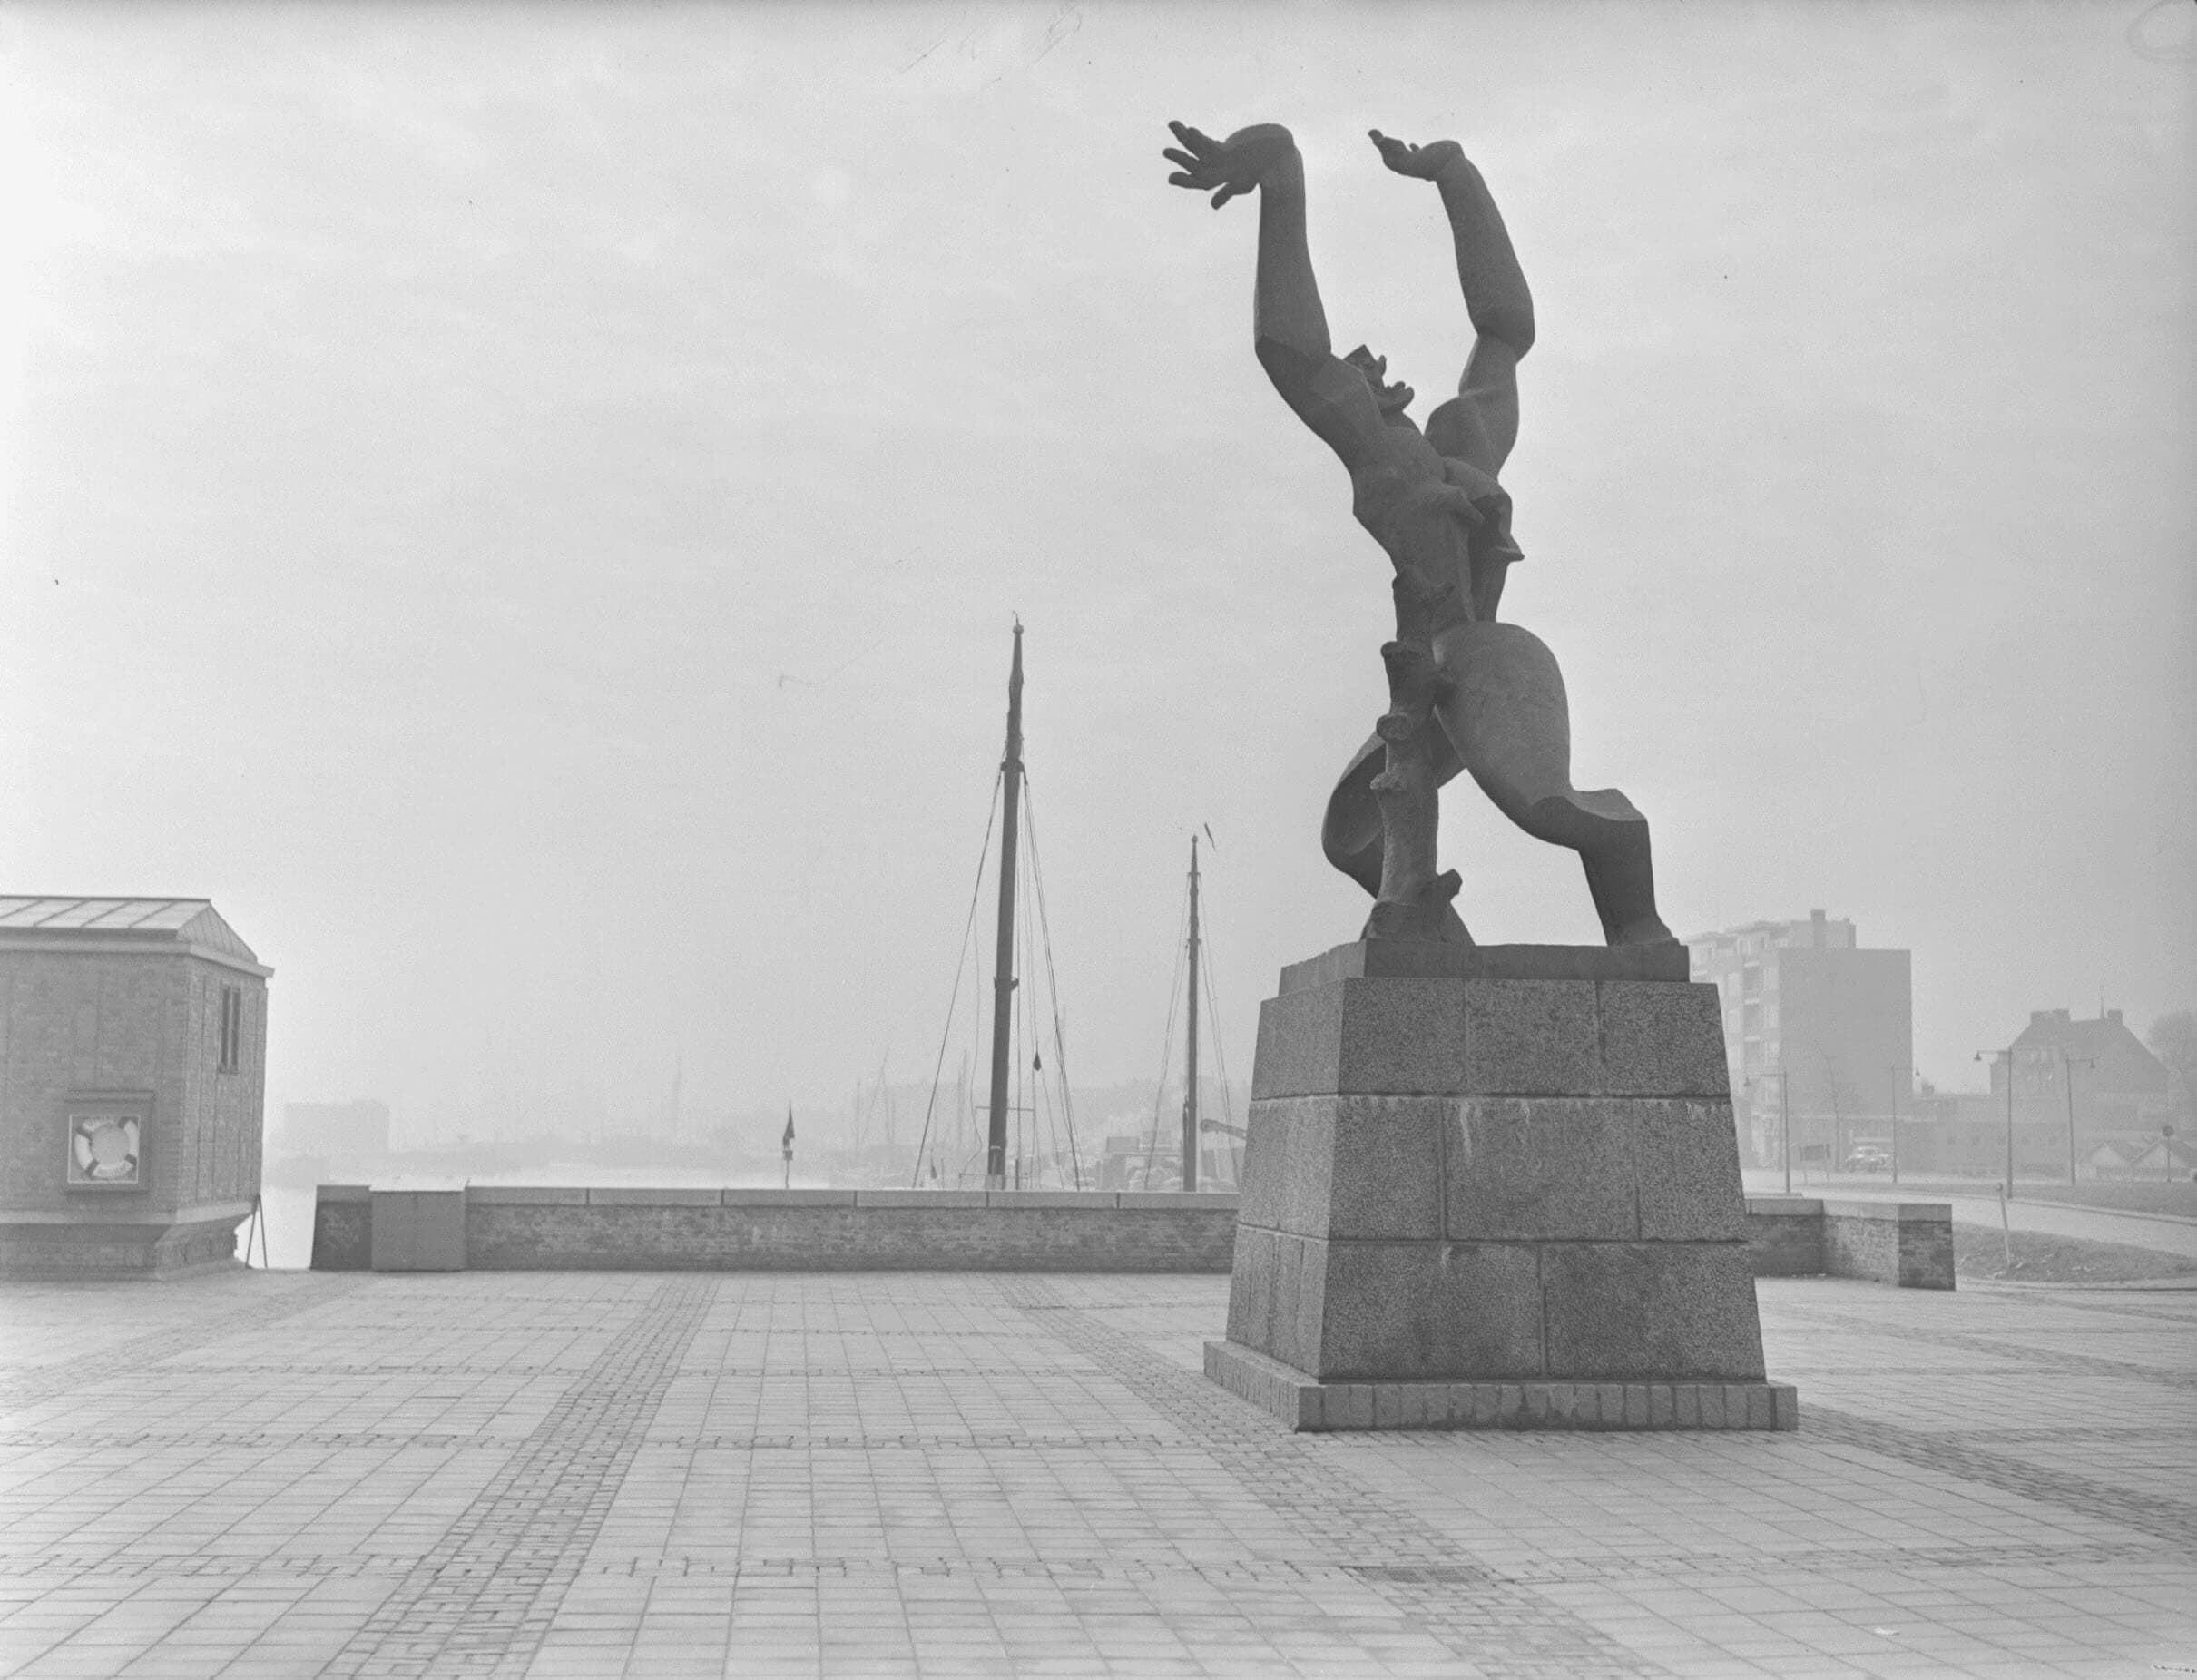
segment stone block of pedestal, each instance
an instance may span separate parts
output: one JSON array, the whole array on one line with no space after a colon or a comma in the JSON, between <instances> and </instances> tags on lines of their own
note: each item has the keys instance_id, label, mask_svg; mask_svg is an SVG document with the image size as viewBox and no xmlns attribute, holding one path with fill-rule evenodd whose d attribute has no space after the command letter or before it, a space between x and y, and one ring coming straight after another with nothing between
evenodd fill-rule
<instances>
[{"instance_id":1,"label":"stone block of pedestal","mask_svg":"<svg viewBox=\"0 0 2197 1680\"><path fill-rule=\"evenodd\" d=\"M1507 972L1495 952L1460 954L1456 972L1386 972L1378 948L1345 948L1285 971L1283 990L1262 1007L1226 1341L1208 1344L1208 1374L1300 1428L1796 1428L1793 1390L1766 1382L1716 995L1633 952L1534 952Z\"/></svg>"}]
</instances>

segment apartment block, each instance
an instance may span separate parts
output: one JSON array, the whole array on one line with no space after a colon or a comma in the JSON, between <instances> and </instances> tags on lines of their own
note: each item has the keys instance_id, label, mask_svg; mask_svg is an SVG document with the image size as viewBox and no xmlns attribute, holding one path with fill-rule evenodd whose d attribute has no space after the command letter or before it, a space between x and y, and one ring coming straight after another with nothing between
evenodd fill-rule
<instances>
[{"instance_id":1,"label":"apartment block","mask_svg":"<svg viewBox=\"0 0 2197 1680\"><path fill-rule=\"evenodd\" d=\"M1725 1045L1743 1154L1755 1164L1778 1165L1789 1145L1795 1167L1839 1167L1858 1147L1888 1144L1894 1118L1907 1112L1912 1087L1913 1034L1910 952L1861 948L1853 921L1815 910L1805 920L1761 921L1688 939L1692 979L1719 986Z\"/></svg>"}]
</instances>

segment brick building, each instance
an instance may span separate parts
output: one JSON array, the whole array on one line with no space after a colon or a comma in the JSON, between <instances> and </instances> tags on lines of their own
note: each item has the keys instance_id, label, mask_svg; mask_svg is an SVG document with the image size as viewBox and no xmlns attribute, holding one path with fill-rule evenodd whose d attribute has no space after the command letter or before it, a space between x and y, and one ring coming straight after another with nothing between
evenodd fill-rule
<instances>
[{"instance_id":1,"label":"brick building","mask_svg":"<svg viewBox=\"0 0 2197 1680\"><path fill-rule=\"evenodd\" d=\"M2000 1179L2006 1174L2010 1135L2003 1093L1917 1093L1899 1133L1898 1157L1902 1172L1921 1175L1940 1174ZM2016 1178L2069 1176L2067 1128L2058 1112L2018 1104L2011 1140Z\"/></svg>"},{"instance_id":2,"label":"brick building","mask_svg":"<svg viewBox=\"0 0 2197 1680\"><path fill-rule=\"evenodd\" d=\"M2015 1174L2064 1179L2125 1175L2130 1164L2159 1143L2160 1127L2172 1116L2167 1070L2126 1026L2119 1010L2108 1010L2094 1020L2076 1019L2065 1009L2034 1011L2006 1054L1989 1055L1990 1092L1917 1097L1912 1125L1902 1133L1902 1156L1919 1171L2005 1174L2010 1122ZM2151 1157L2151 1171L2168 1164L2163 1154ZM2014 1096L2009 1115L2006 1084L2011 1074Z\"/></svg>"},{"instance_id":3,"label":"brick building","mask_svg":"<svg viewBox=\"0 0 2197 1680\"><path fill-rule=\"evenodd\" d=\"M1895 1116L1906 1114L1912 1086L1911 954L1904 949L1861 949L1853 922L1814 910L1807 920L1758 922L1688 939L1692 978L1720 987L1726 1052L1743 1156L1760 1165L1781 1160L1781 1131L1789 1124L1795 1167L1839 1167L1857 1146L1888 1145Z\"/></svg>"},{"instance_id":4,"label":"brick building","mask_svg":"<svg viewBox=\"0 0 2197 1680\"><path fill-rule=\"evenodd\" d=\"M2074 1019L2067 1009L2032 1011L2029 1024L2012 1043L2016 1119L2064 1120L2072 1109L2079 1144L2155 1135L2172 1113L2168 1070L2127 1027L2119 1009L2106 1010L2096 1019ZM2004 1056L1992 1061L1991 1089L2004 1102L2009 1068Z\"/></svg>"},{"instance_id":5,"label":"brick building","mask_svg":"<svg viewBox=\"0 0 2197 1680\"><path fill-rule=\"evenodd\" d=\"M0 1270L56 1273L162 1272L230 1258L238 1224L250 1214L260 1184L268 969L206 899L0 896Z\"/></svg>"}]
</instances>

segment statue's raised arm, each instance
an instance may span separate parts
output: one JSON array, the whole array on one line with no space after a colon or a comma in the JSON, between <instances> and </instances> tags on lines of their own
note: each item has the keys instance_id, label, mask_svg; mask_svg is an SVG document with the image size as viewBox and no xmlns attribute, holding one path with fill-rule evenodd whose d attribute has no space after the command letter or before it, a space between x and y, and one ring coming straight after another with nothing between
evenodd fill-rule
<instances>
[{"instance_id":1,"label":"statue's raised arm","mask_svg":"<svg viewBox=\"0 0 2197 1680\"><path fill-rule=\"evenodd\" d=\"M1498 473L1515 442L1518 426L1517 364L1533 346L1535 332L1533 300L1503 220L1479 172L1455 141L1443 140L1420 147L1372 130L1369 136L1388 168L1398 174L1436 183L1449 222L1460 285L1476 337L1455 398L1428 416L1427 433L1444 452L1493 476Z\"/></svg>"},{"instance_id":2,"label":"statue's raised arm","mask_svg":"<svg viewBox=\"0 0 2197 1680\"><path fill-rule=\"evenodd\" d=\"M1284 401L1354 471L1372 458L1380 439L1382 415L1365 377L1335 357L1307 242L1305 181L1301 158L1290 130L1276 124L1253 125L1218 141L1177 121L1169 125L1181 145L1162 153L1179 167L1168 181L1185 189L1211 192L1213 207L1257 189L1260 204L1254 314L1254 347L1260 361Z\"/></svg>"}]
</instances>

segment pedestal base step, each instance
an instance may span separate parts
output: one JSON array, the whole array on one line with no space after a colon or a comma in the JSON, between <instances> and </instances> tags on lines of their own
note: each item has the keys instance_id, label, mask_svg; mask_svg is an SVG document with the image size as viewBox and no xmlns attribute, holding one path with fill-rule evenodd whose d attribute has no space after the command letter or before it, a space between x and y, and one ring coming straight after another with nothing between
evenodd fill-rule
<instances>
[{"instance_id":1,"label":"pedestal base step","mask_svg":"<svg viewBox=\"0 0 2197 1680\"><path fill-rule=\"evenodd\" d=\"M1293 1430L1456 1429L1574 1430L1754 1429L1792 1431L1799 1429L1798 1390L1791 1385L1761 1381L1593 1382L1578 1380L1322 1380L1233 1341L1207 1341L1204 1348L1204 1374L1231 1392L1279 1418Z\"/></svg>"}]
</instances>

